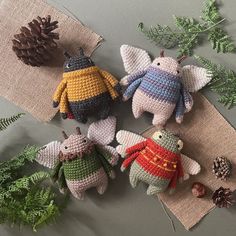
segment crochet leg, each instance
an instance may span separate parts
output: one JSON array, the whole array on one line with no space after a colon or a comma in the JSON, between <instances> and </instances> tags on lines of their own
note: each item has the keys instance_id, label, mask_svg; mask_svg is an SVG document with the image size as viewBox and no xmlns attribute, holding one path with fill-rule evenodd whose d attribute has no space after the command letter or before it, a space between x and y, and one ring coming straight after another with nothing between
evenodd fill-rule
<instances>
[{"instance_id":1,"label":"crochet leg","mask_svg":"<svg viewBox=\"0 0 236 236\"><path fill-rule=\"evenodd\" d=\"M132 107L133 114L135 118L139 118L142 114L144 112L143 107L142 107L138 104L134 104L134 100L133 102Z\"/></svg>"},{"instance_id":2,"label":"crochet leg","mask_svg":"<svg viewBox=\"0 0 236 236\"><path fill-rule=\"evenodd\" d=\"M154 117L152 123L155 127L156 126L163 127L166 123L169 117L164 117L163 115L159 114L154 114Z\"/></svg>"},{"instance_id":3,"label":"crochet leg","mask_svg":"<svg viewBox=\"0 0 236 236\"><path fill-rule=\"evenodd\" d=\"M97 192L102 195L106 190L108 185L108 180L106 179L108 178L104 179L102 183L99 184L96 188L97 188Z\"/></svg>"},{"instance_id":4,"label":"crochet leg","mask_svg":"<svg viewBox=\"0 0 236 236\"><path fill-rule=\"evenodd\" d=\"M136 187L139 181L137 174L132 170L132 167L130 170L129 178L131 186L134 188Z\"/></svg>"},{"instance_id":5,"label":"crochet leg","mask_svg":"<svg viewBox=\"0 0 236 236\"><path fill-rule=\"evenodd\" d=\"M85 192L84 191L80 191L76 190L78 191L74 190L76 191L71 191L72 195L76 198L80 200L84 200L84 196Z\"/></svg>"},{"instance_id":6,"label":"crochet leg","mask_svg":"<svg viewBox=\"0 0 236 236\"><path fill-rule=\"evenodd\" d=\"M61 96L60 105L59 103L60 108L60 112L63 119L66 119L67 117L67 115L69 111L68 102L67 93L67 89L65 89L62 94Z\"/></svg>"},{"instance_id":7,"label":"crochet leg","mask_svg":"<svg viewBox=\"0 0 236 236\"><path fill-rule=\"evenodd\" d=\"M110 112L110 105L107 104L104 108L100 110L98 114L101 119L105 119L109 116Z\"/></svg>"},{"instance_id":8,"label":"crochet leg","mask_svg":"<svg viewBox=\"0 0 236 236\"><path fill-rule=\"evenodd\" d=\"M158 193L162 192L162 188L161 187L157 187L153 185L149 185L148 189L147 190L147 195L154 195Z\"/></svg>"}]
</instances>

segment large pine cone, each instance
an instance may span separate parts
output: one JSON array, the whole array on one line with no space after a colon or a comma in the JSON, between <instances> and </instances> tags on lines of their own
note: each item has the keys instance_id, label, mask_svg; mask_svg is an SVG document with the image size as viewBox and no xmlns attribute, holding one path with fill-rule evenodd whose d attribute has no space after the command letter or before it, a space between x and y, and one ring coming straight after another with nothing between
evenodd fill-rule
<instances>
[{"instance_id":1,"label":"large pine cone","mask_svg":"<svg viewBox=\"0 0 236 236\"><path fill-rule=\"evenodd\" d=\"M221 208L225 207L228 208L235 203L235 202L232 191L228 188L226 188L220 187L219 189L215 190L212 196L213 203L218 207Z\"/></svg>"},{"instance_id":2,"label":"large pine cone","mask_svg":"<svg viewBox=\"0 0 236 236\"><path fill-rule=\"evenodd\" d=\"M16 54L18 58L28 65L35 66L39 66L45 64L52 56L53 51L57 48L57 44L55 40L59 39L59 34L52 31L58 28L58 21L51 21L51 17L49 14L46 18L42 18L38 16L38 17L28 24L29 28L25 27L24 26L20 28L21 33L14 35L14 39L12 40L13 44L12 48Z\"/></svg>"}]
</instances>

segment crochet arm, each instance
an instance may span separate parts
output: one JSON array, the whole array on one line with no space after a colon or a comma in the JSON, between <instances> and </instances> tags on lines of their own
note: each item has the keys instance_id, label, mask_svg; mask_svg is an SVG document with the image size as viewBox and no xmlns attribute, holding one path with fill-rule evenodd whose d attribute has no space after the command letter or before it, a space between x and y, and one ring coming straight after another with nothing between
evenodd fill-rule
<instances>
[{"instance_id":1,"label":"crochet arm","mask_svg":"<svg viewBox=\"0 0 236 236\"><path fill-rule=\"evenodd\" d=\"M147 140L143 141L139 143L138 143L135 145L126 149L126 152L127 156L128 156L136 152L140 152L141 151L144 149L145 149L146 145L146 141Z\"/></svg>"},{"instance_id":2,"label":"crochet arm","mask_svg":"<svg viewBox=\"0 0 236 236\"><path fill-rule=\"evenodd\" d=\"M136 152L134 153L130 156L124 160L121 166L121 170L122 172L129 167L134 160L138 157L139 153L140 152Z\"/></svg>"},{"instance_id":3,"label":"crochet arm","mask_svg":"<svg viewBox=\"0 0 236 236\"><path fill-rule=\"evenodd\" d=\"M131 84L130 84L123 95L123 100L125 101L132 97L134 94L136 90L139 86L142 80L142 78L140 78L136 80Z\"/></svg>"},{"instance_id":4,"label":"crochet arm","mask_svg":"<svg viewBox=\"0 0 236 236\"><path fill-rule=\"evenodd\" d=\"M126 79L127 85L133 84L132 83L136 80L141 78L146 74L146 70L142 70L138 71L134 73L127 76Z\"/></svg>"},{"instance_id":5,"label":"crochet arm","mask_svg":"<svg viewBox=\"0 0 236 236\"><path fill-rule=\"evenodd\" d=\"M99 155L104 159L105 159L108 164L112 166L114 166L115 162L114 164L114 156L102 147L103 146L96 145L95 148L96 146L96 150Z\"/></svg>"},{"instance_id":6,"label":"crochet arm","mask_svg":"<svg viewBox=\"0 0 236 236\"><path fill-rule=\"evenodd\" d=\"M58 86L53 96L53 107L57 107L59 105L61 98L62 94L66 87L66 79L63 79Z\"/></svg>"},{"instance_id":7,"label":"crochet arm","mask_svg":"<svg viewBox=\"0 0 236 236\"><path fill-rule=\"evenodd\" d=\"M108 90L113 100L118 97L121 92L121 88L119 83L117 79L112 75L108 72L104 70L99 70L100 73L104 79L104 83L105 83Z\"/></svg>"}]
</instances>

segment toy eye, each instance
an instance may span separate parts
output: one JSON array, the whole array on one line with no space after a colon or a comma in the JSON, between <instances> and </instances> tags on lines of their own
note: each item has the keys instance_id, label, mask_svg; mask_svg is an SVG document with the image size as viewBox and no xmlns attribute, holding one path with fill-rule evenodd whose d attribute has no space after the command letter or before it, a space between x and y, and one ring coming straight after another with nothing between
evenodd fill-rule
<instances>
[{"instance_id":1,"label":"toy eye","mask_svg":"<svg viewBox=\"0 0 236 236\"><path fill-rule=\"evenodd\" d=\"M159 66L160 64L158 61L157 65Z\"/></svg>"},{"instance_id":2,"label":"toy eye","mask_svg":"<svg viewBox=\"0 0 236 236\"><path fill-rule=\"evenodd\" d=\"M70 68L71 66L71 64L69 63L68 64L67 63L65 67L67 68Z\"/></svg>"},{"instance_id":3,"label":"toy eye","mask_svg":"<svg viewBox=\"0 0 236 236\"><path fill-rule=\"evenodd\" d=\"M178 150L181 150L183 147L183 142L180 140L178 140L177 145Z\"/></svg>"},{"instance_id":4,"label":"toy eye","mask_svg":"<svg viewBox=\"0 0 236 236\"><path fill-rule=\"evenodd\" d=\"M64 149L68 149L67 145L66 147L65 145Z\"/></svg>"},{"instance_id":5,"label":"toy eye","mask_svg":"<svg viewBox=\"0 0 236 236\"><path fill-rule=\"evenodd\" d=\"M86 143L88 141L85 139L84 138L83 143Z\"/></svg>"},{"instance_id":6,"label":"toy eye","mask_svg":"<svg viewBox=\"0 0 236 236\"><path fill-rule=\"evenodd\" d=\"M159 130L157 133L156 131L153 135L153 139L157 140L162 139L163 136L161 132Z\"/></svg>"},{"instance_id":7,"label":"toy eye","mask_svg":"<svg viewBox=\"0 0 236 236\"><path fill-rule=\"evenodd\" d=\"M178 69L177 71L178 75L180 72Z\"/></svg>"}]
</instances>

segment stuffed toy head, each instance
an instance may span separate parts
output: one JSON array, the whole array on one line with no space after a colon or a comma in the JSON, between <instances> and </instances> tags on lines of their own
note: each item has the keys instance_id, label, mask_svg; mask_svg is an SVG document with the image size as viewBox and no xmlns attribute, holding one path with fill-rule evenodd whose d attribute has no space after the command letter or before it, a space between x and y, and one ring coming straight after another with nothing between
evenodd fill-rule
<instances>
[{"instance_id":1,"label":"stuffed toy head","mask_svg":"<svg viewBox=\"0 0 236 236\"><path fill-rule=\"evenodd\" d=\"M91 58L85 55L84 56L84 52L82 48L80 48L79 51L79 55L73 56L73 57L67 52L64 53L66 60L64 64L64 72L67 72L74 71L90 67L94 66L94 62L91 59Z\"/></svg>"},{"instance_id":2,"label":"stuffed toy head","mask_svg":"<svg viewBox=\"0 0 236 236\"><path fill-rule=\"evenodd\" d=\"M122 85L127 87L123 95L123 100L125 101L132 97L132 108L134 117L138 118L146 111L155 114L152 123L160 128L163 128L170 117L174 112L177 124L183 122L184 113L190 111L193 105L193 100L190 92L196 92L207 84L213 76L208 73L206 69L197 67L192 65L181 67L180 63L186 58L184 56L180 58L176 59L169 57L165 57L163 50L159 57L155 58L153 62L147 52L141 49L135 48L128 45L123 45L121 48L121 54L124 64L125 69L128 75L123 78L120 83Z\"/></svg>"},{"instance_id":3,"label":"stuffed toy head","mask_svg":"<svg viewBox=\"0 0 236 236\"><path fill-rule=\"evenodd\" d=\"M108 119L92 123L89 128L88 136L81 134L80 129L76 128L76 133L69 136L68 137L64 131L63 133L65 140L62 142L55 141L48 144L41 149L36 159L42 165L53 169L52 174L52 179L58 183L60 191L64 193L68 188L73 195L73 196L79 199L83 199L85 191L90 188L95 187L99 194L103 194L107 188L108 184L108 177L115 178L115 174L112 167L117 164L119 156L116 150L112 147L107 145L113 140L115 133L115 129L116 119L113 117L106 118Z\"/></svg>"},{"instance_id":4,"label":"stuffed toy head","mask_svg":"<svg viewBox=\"0 0 236 236\"><path fill-rule=\"evenodd\" d=\"M181 150L183 147L183 142L175 135L169 131L161 130L154 133L151 138L146 138L128 131L122 130L117 133L116 137L119 144L116 149L121 156L125 158L121 166L121 171L126 170L130 165L130 171L129 175L130 183L133 188L136 187L139 182L143 182L149 185L147 192L148 195L154 195L168 190L171 194L176 188L178 181L189 179L189 175L195 175L199 173L201 168L197 162L182 154Z\"/></svg>"}]
</instances>

